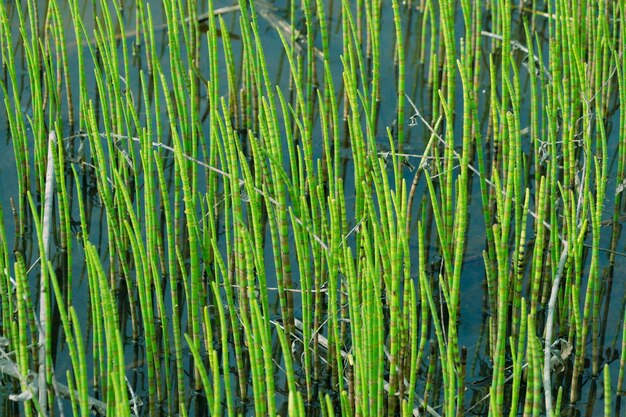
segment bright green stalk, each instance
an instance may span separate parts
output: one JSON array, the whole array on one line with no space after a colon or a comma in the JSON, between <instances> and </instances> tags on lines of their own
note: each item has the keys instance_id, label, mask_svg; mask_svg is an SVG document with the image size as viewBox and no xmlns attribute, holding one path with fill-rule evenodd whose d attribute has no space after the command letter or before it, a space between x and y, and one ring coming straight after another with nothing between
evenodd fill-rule
<instances>
[{"instance_id":1,"label":"bright green stalk","mask_svg":"<svg viewBox=\"0 0 626 417\"><path fill-rule=\"evenodd\" d=\"M151 291L152 284L151 275L148 269L148 263L146 259L146 250L141 240L141 231L128 194L124 187L121 179L118 173L114 169L114 175L118 188L121 192L129 216L130 222L126 221L124 223L127 239L129 240L135 264L137 289L145 337L145 341L149 388L149 404L151 412L155 412L154 406L158 400L156 396L156 370L155 372L156 341L154 323L153 301Z\"/></svg>"},{"instance_id":2,"label":"bright green stalk","mask_svg":"<svg viewBox=\"0 0 626 417\"><path fill-rule=\"evenodd\" d=\"M186 168L186 162L183 149L174 122L174 110L170 99L166 96L168 112L172 117L170 122L170 126L174 143L174 151L177 163L180 168L179 173L183 188L183 195L185 207L185 212L190 252L190 264L191 268L190 272L191 290L189 302L189 319L192 332L192 337L196 349L200 348L200 315L199 310L200 282L200 269L199 258L197 248L197 236L198 230L196 218L194 201ZM162 84L164 89L167 89L167 83L162 75ZM200 382L199 375L195 375L199 378L195 378L197 384Z\"/></svg>"},{"instance_id":3,"label":"bright green stalk","mask_svg":"<svg viewBox=\"0 0 626 417\"><path fill-rule=\"evenodd\" d=\"M228 335L227 322L222 303L217 303L217 309L220 326L220 342L222 349L222 369L229 369ZM223 380L227 406L228 416L232 416L235 415L234 410L230 378L226 376ZM221 299L217 281L214 281L210 284L216 299Z\"/></svg>"},{"instance_id":4,"label":"bright green stalk","mask_svg":"<svg viewBox=\"0 0 626 417\"><path fill-rule=\"evenodd\" d=\"M405 57L404 46L398 2L397 0L393 0L392 3L396 40L396 48L398 63L397 105L397 125L398 149L402 150L404 143L404 130L405 120L404 116L405 96ZM399 183L396 183L396 187L398 187Z\"/></svg>"},{"instance_id":5,"label":"bright green stalk","mask_svg":"<svg viewBox=\"0 0 626 417\"><path fill-rule=\"evenodd\" d=\"M52 342L52 320L48 319L52 316L50 287L48 265L49 267L50 247L50 242L44 242L44 238L50 239L50 236L44 237L43 232L45 229L44 221L51 222L51 213L47 212L52 206L52 201L48 200L53 198L52 194L48 195L48 190L51 185L52 177L46 174L46 195L42 210L43 212L41 218L38 213L30 193L27 194L36 230L36 236L41 262L40 280L38 296L39 300L39 317L40 321L38 331L38 355L36 358L36 365L38 369L39 377L38 384L40 388L39 397L39 405L45 414L52 404L48 404L47 397L43 391L47 391L49 386L52 382L52 362L51 358ZM53 167L47 167L48 173L50 173ZM51 140L49 146L54 146Z\"/></svg>"},{"instance_id":6,"label":"bright green stalk","mask_svg":"<svg viewBox=\"0 0 626 417\"><path fill-rule=\"evenodd\" d=\"M201 378L202 383L206 392L206 397L209 404L209 409L213 412L215 409L215 405L213 395L212 393L214 388L211 384L205 367L203 363L203 360L198 349L197 350L196 345L192 338L187 334L185 334L185 339L197 364L197 368ZM210 352L211 358L215 352Z\"/></svg>"},{"instance_id":7,"label":"bright green stalk","mask_svg":"<svg viewBox=\"0 0 626 417\"><path fill-rule=\"evenodd\" d=\"M178 307L180 298L178 294L177 270L175 260L174 237L169 198L163 170L163 160L155 153L152 154L155 161L161 195L161 199L162 209L165 213L165 238L167 239L168 269L170 295L172 302L172 312L171 316L173 339L174 337L174 354L176 373L176 386L178 398L178 407L180 414L186 414L184 402L179 400L184 397L185 393L181 330L179 309Z\"/></svg>"},{"instance_id":8,"label":"bright green stalk","mask_svg":"<svg viewBox=\"0 0 626 417\"><path fill-rule=\"evenodd\" d=\"M89 416L88 389L84 359L84 348L82 339L74 338L74 330L72 324L77 331L77 336L80 336L80 324L73 320L76 318L73 309L68 313L64 305L61 289L57 277L51 264L49 264L50 282L51 282L57 303L65 337L67 341L71 363L72 363L74 375L68 370L68 387L71 385L78 393L78 398L71 403L75 402L80 406L81 416ZM69 390L73 393L73 388ZM70 316L72 321L70 323Z\"/></svg>"},{"instance_id":9,"label":"bright green stalk","mask_svg":"<svg viewBox=\"0 0 626 417\"><path fill-rule=\"evenodd\" d=\"M17 333L17 341L15 345L16 353L16 361L18 369L21 375L27 375L29 370L32 366L29 359L28 347L30 344L28 338L28 319L25 299L29 297L29 290L24 262L22 255L18 252L16 255L16 261L14 265L15 277L16 284L15 289L17 301L16 311L17 315ZM29 417L33 415L32 406L39 407L35 397L32 402L24 402L24 416ZM23 391L30 389L26 380L20 380L20 389Z\"/></svg>"},{"instance_id":10,"label":"bright green stalk","mask_svg":"<svg viewBox=\"0 0 626 417\"><path fill-rule=\"evenodd\" d=\"M523 362L524 355L523 355L527 332L527 323L528 317L526 309L526 303L524 298L521 299L520 314L520 322L517 337L517 347L513 342L515 341L515 337L511 337L511 343L513 362L513 375L511 404L509 416L513 417L518 414L519 407L518 403L520 396L522 376L524 367Z\"/></svg>"},{"instance_id":11,"label":"bright green stalk","mask_svg":"<svg viewBox=\"0 0 626 417\"><path fill-rule=\"evenodd\" d=\"M87 262L90 272L98 282L102 305L100 313L104 318L107 358L107 391L109 388L115 404L113 409L115 414L121 416L130 416L130 411L128 395L126 384L124 366L124 351L120 333L119 332L119 320L117 314L117 306L103 270L97 253L95 247L87 241L85 247Z\"/></svg>"}]
</instances>

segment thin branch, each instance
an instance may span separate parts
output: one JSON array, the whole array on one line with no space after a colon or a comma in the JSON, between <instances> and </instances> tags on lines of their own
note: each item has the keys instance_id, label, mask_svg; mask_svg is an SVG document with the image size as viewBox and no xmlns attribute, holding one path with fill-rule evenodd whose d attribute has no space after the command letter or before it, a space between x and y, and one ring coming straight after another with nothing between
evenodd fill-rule
<instances>
[{"instance_id":1,"label":"thin branch","mask_svg":"<svg viewBox=\"0 0 626 417\"><path fill-rule=\"evenodd\" d=\"M0 349L0 354L3 356L0 359L0 374L12 377L26 383L26 377L20 373L16 363L11 360L3 349ZM55 390L56 394L65 399L69 399L73 396L75 398L79 396L79 392L76 390L71 391L66 385L56 382L55 385ZM103 402L92 397L88 397L88 403L90 410L94 411L102 415L106 415L107 407L106 403ZM37 383L27 384L27 385L33 394L38 390ZM39 375L34 372L28 375L32 376L34 381L39 380Z\"/></svg>"},{"instance_id":2,"label":"thin branch","mask_svg":"<svg viewBox=\"0 0 626 417\"><path fill-rule=\"evenodd\" d=\"M523 45L519 42L515 40L510 40L510 44L513 49L517 49L521 51L527 55L530 61L530 56L528 48ZM503 37L494 33L485 31L481 31L481 35L487 37L501 41L503 41ZM548 80L552 81L552 77L547 68L543 67L544 73ZM539 57L534 54L532 58L535 63L540 62ZM529 65L528 72L532 70Z\"/></svg>"},{"instance_id":3,"label":"thin branch","mask_svg":"<svg viewBox=\"0 0 626 417\"><path fill-rule=\"evenodd\" d=\"M461 157L459 153L455 150L453 146L449 145L434 129L423 117L410 97L405 93L405 95L415 112L412 118L416 117L420 119L420 120L439 141L441 143L446 147L451 149L455 158L459 161L461 161ZM478 176L480 178L482 177L479 171L472 165L468 163L468 169ZM488 179L484 178L487 185L488 185L494 189L497 189L494 183ZM537 220L538 216L536 213L529 209L527 209L527 213L529 214ZM543 225L549 230L551 230L551 226L548 222L544 220ZM506 190L496 190L505 195L506 195ZM559 238L565 245L565 242L559 233ZM511 200L515 202L514 198Z\"/></svg>"},{"instance_id":4,"label":"thin branch","mask_svg":"<svg viewBox=\"0 0 626 417\"><path fill-rule=\"evenodd\" d=\"M47 343L46 324L48 322L47 315L47 311L49 307L48 299L49 295L47 283L47 277L44 270L46 262L42 262L39 293L39 321L41 325L39 328L38 347L39 379L38 383L39 387L38 398L41 409L45 414L47 411L47 356L46 347ZM40 255L45 259L49 261L50 245L50 239L52 219L52 210L55 181L54 170L54 159L53 155L57 142L56 134L54 130L50 130L48 140L48 146L47 167L44 200L44 209L42 223L42 237L44 253Z\"/></svg>"},{"instance_id":5,"label":"thin branch","mask_svg":"<svg viewBox=\"0 0 626 417\"><path fill-rule=\"evenodd\" d=\"M424 400L420 396L416 394L417 400L426 408L426 412L433 417L441 417L441 415L433 408L429 405L424 403ZM317 341L320 346L328 351L329 349L329 344L327 338L320 334L317 335L318 340ZM298 330L302 331L304 324L299 319L294 319L295 326ZM414 417L418 417L421 416L420 408L413 408L412 413ZM340 350L341 358L347 359L350 354L344 350ZM383 384L385 391L389 392L390 386L388 381L384 380ZM274 325L279 326L284 330L286 329L280 322L271 321ZM408 381L405 379L404 383L408 386Z\"/></svg>"},{"instance_id":6,"label":"thin branch","mask_svg":"<svg viewBox=\"0 0 626 417\"><path fill-rule=\"evenodd\" d=\"M220 169L210 165L193 157L183 153L183 157L188 160L216 173L225 178L232 179L230 174ZM329 249L327 244L317 235L310 230L299 217L293 216L296 223L303 227L324 250L328 251ZM254 186L249 186L245 180L239 179L238 181L240 186L245 186L260 195L268 199L274 206L279 206L280 204L276 199L268 195L262 190ZM103 138L110 137L117 140L122 139L128 139L140 143L140 139L136 137L121 135L112 133L108 135L104 133L99 133L98 135ZM174 148L159 142L151 142L152 147L163 149L174 154ZM85 133L81 133L71 136L73 137L86 137L89 135ZM64 138L66 141L68 138Z\"/></svg>"},{"instance_id":7,"label":"thin branch","mask_svg":"<svg viewBox=\"0 0 626 417\"><path fill-rule=\"evenodd\" d=\"M546 412L546 416L552 417L553 413L551 377L551 351L554 319L557 297L561 280L563 273L564 267L568 257L568 246L565 241L558 266L557 273L552 286L551 293L548 305L548 312L546 322L546 333L544 351L544 358L543 381L545 398Z\"/></svg>"}]
</instances>

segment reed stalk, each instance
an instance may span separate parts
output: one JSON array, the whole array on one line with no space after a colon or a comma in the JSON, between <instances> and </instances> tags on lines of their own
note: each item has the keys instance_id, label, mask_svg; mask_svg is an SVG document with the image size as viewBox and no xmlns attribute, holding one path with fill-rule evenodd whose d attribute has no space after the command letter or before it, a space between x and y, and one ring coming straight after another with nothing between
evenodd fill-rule
<instances>
[{"instance_id":1,"label":"reed stalk","mask_svg":"<svg viewBox=\"0 0 626 417\"><path fill-rule=\"evenodd\" d=\"M291 2L284 11L268 1L241 1L226 10L213 2L167 0L159 7L143 2L40 3L30 0L19 5L0 3L1 127L8 139L0 148L0 171L11 181L0 205L0 372L11 377L11 406L0 405L0 415L88 414L94 408L110 415L282 415L464 415L481 411L493 415L555 415L586 400L589 414L616 414L623 391L626 341L618 280L624 181L626 116L618 108L626 100L623 3L550 1L544 7L503 0L481 4L465 1L382 2L377 0ZM602 376L603 401L594 402L594 388L584 382Z\"/></svg>"}]
</instances>

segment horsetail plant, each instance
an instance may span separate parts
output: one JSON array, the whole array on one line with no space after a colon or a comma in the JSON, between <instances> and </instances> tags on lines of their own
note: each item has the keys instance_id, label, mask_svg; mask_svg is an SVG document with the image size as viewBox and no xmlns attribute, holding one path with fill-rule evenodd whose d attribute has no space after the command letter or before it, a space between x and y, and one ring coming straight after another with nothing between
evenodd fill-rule
<instances>
[{"instance_id":1,"label":"horsetail plant","mask_svg":"<svg viewBox=\"0 0 626 417\"><path fill-rule=\"evenodd\" d=\"M586 402L589 414L616 415L624 389L624 292L616 278L621 267L625 119L624 4L598 1L531 3L500 0L480 3L431 0L412 2L302 0L281 5L264 1L149 1L0 2L1 112L0 174L4 183L0 201L0 386L0 415L108 414L113 415L242 415L449 416L483 412L492 415L559 415ZM603 401L595 401L596 384L602 383Z\"/></svg>"}]
</instances>

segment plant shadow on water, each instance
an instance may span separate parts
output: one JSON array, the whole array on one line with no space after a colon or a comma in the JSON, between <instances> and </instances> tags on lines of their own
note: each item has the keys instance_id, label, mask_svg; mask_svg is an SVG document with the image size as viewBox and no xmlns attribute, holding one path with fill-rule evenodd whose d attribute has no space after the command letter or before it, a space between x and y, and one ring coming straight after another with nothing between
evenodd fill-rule
<instances>
[{"instance_id":1,"label":"plant shadow on water","mask_svg":"<svg viewBox=\"0 0 626 417\"><path fill-rule=\"evenodd\" d=\"M626 307L623 246L626 115L619 107L626 99L624 2L556 2L382 1L165 1L161 2L26 0L0 3L1 88L0 149L0 415L291 415L295 416L620 415L626 357Z\"/></svg>"}]
</instances>

